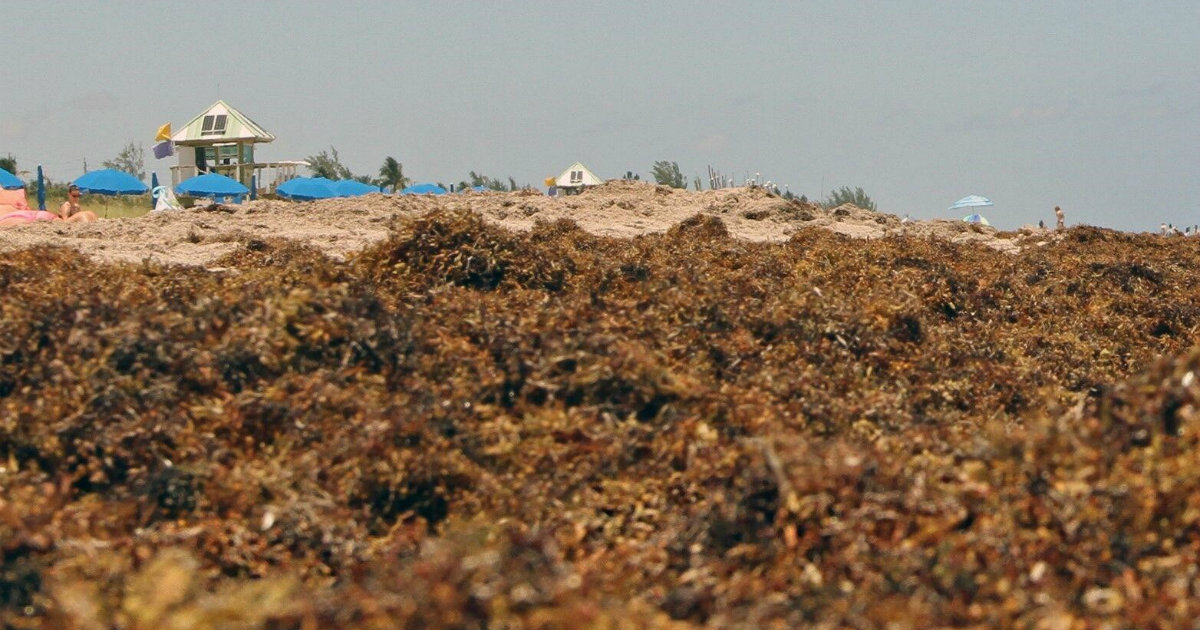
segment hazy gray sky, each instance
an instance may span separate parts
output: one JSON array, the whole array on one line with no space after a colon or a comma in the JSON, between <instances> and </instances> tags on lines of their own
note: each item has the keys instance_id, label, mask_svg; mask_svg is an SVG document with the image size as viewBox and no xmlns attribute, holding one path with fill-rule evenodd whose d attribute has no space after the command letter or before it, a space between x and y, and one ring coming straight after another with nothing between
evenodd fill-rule
<instances>
[{"instance_id":1,"label":"hazy gray sky","mask_svg":"<svg viewBox=\"0 0 1200 630\"><path fill-rule=\"evenodd\" d=\"M968 194L985 195L996 204L984 213L1000 228L1053 220L1052 207L1061 204L1069 221L1130 230L1156 230L1160 222L1200 224L1200 2L849 2L845 0L781 3L603 2L56 2L7 0L4 5L6 90L0 101L0 154L12 153L23 170L41 163L55 180L71 179L117 154L131 140L146 145L148 169L168 177L171 159L156 161L149 152L157 126L169 121L177 129L220 97L278 137L255 152L260 160L302 159L333 146L353 173L375 175L386 156L395 156L415 181L459 181L470 171L536 185L579 159L604 179L635 171L646 179L655 160L676 160L689 180L712 167L741 176L756 173L816 200L839 186L863 187L883 211L923 218L953 216L946 206Z\"/></svg>"}]
</instances>

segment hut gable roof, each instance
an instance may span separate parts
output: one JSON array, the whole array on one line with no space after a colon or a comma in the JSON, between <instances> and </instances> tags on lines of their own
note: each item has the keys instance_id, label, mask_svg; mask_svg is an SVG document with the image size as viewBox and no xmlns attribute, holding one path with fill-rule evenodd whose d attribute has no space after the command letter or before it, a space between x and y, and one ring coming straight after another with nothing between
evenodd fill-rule
<instances>
[{"instance_id":1,"label":"hut gable roof","mask_svg":"<svg viewBox=\"0 0 1200 630\"><path fill-rule=\"evenodd\" d=\"M172 141L177 144L205 145L238 141L256 143L273 141L275 137L242 113L221 100L217 100L214 104L190 121L172 136Z\"/></svg>"},{"instance_id":2,"label":"hut gable roof","mask_svg":"<svg viewBox=\"0 0 1200 630\"><path fill-rule=\"evenodd\" d=\"M602 180L580 162L576 162L569 167L555 179L555 185L559 187L568 187L593 186L603 184ZM573 172L576 176L572 177Z\"/></svg>"}]
</instances>

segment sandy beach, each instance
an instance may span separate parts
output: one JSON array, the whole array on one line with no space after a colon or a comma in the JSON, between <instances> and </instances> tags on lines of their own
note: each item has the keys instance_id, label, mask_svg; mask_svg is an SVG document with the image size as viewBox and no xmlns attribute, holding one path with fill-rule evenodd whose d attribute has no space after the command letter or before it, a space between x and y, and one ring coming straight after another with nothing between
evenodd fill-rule
<instances>
[{"instance_id":1,"label":"sandy beach","mask_svg":"<svg viewBox=\"0 0 1200 630\"><path fill-rule=\"evenodd\" d=\"M719 217L733 237L750 241L781 241L806 228L820 228L855 238L878 238L903 233L932 236L954 242L978 242L1001 251L1014 252L1031 242L1046 242L1051 232L1003 233L991 227L970 225L950 219L904 223L895 215L847 206L826 210L814 204L786 200L761 188L733 188L705 191L687 191L640 182L612 181L578 195L553 198L534 191L506 192L469 192L464 194L407 196L377 195L309 202L258 200L239 205L200 207L133 218L104 219L90 224L41 223L0 230L0 252L48 244L76 249L96 261L151 262L203 266L230 252L247 238L279 237L303 242L339 260L387 236L392 221L438 209L475 211L490 222L519 231L528 230L537 221L573 220L583 229L600 236L626 237L663 232L697 213Z\"/></svg>"}]
</instances>

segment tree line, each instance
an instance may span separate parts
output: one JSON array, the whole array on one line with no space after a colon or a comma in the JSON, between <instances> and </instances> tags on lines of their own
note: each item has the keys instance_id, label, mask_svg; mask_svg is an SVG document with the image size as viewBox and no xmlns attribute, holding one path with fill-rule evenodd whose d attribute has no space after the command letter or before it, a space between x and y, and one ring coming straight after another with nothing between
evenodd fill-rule
<instances>
[{"instance_id":1,"label":"tree line","mask_svg":"<svg viewBox=\"0 0 1200 630\"><path fill-rule=\"evenodd\" d=\"M385 190L398 191L408 186L412 181L403 173L403 165L391 155L385 158L376 177L365 175L356 175L342 163L335 147L331 146L328 151L322 151L306 158L313 176L334 180L351 179L380 187ZM141 181L145 181L146 177L144 146L131 141L114 157L102 162L102 167L129 173ZM530 187L528 184L519 187L514 178L508 177L507 182L471 171L468 178L454 184L460 189L481 186L490 190L513 191ZM10 153L0 157L0 167L16 175L18 167L16 157ZM84 171L88 170L84 161Z\"/></svg>"},{"instance_id":2,"label":"tree line","mask_svg":"<svg viewBox=\"0 0 1200 630\"><path fill-rule=\"evenodd\" d=\"M102 167L121 171L132 175L140 181L145 181L146 177L145 168L145 154L143 146L131 141L114 157L101 163ZM6 156L0 157L0 167L16 175L18 166L16 157L9 152ZM84 164L84 171L87 172L87 163L85 159Z\"/></svg>"},{"instance_id":3,"label":"tree line","mask_svg":"<svg viewBox=\"0 0 1200 630\"><path fill-rule=\"evenodd\" d=\"M860 208L873 211L877 210L876 204L861 187L844 186L831 191L819 204L826 208L834 208L847 203ZM652 163L651 175L656 183L678 189L688 189L688 183L681 171L677 162L663 160ZM748 181L750 185L766 187L785 198L809 202L805 195L797 195L789 190L780 193L777 186L768 181L762 181L757 177ZM709 189L733 186L732 178L721 177L710 168ZM703 189L703 182L697 175L692 182L693 188L698 191ZM623 179L638 180L638 176L630 170Z\"/></svg>"},{"instance_id":4,"label":"tree line","mask_svg":"<svg viewBox=\"0 0 1200 630\"><path fill-rule=\"evenodd\" d=\"M334 180L351 179L377 186L386 191L400 191L412 182L403 172L403 165L391 155L385 158L376 177L354 174L341 162L337 149L331 146L328 151L322 151L306 158L313 176ZM113 159L102 162L103 167L124 171L141 180L145 179L144 148L131 140ZM871 211L877 210L875 202L859 187L842 186L829 192L819 204L830 209L847 203ZM519 186L511 175L505 181L470 171L469 177L452 185L460 190L475 187L498 191L512 191L531 188L528 184ZM657 184L679 189L688 189L688 182L676 161L661 160L653 162L651 176ZM808 202L807 196L794 194L789 189L779 193L778 188L769 182L761 182L756 179L751 184L768 187L785 198ZM0 167L15 174L17 170L16 158L11 154L0 158ZM723 187L731 178L715 177L710 167L709 188ZM691 183L695 190L702 190L703 182L697 175ZM640 176L628 170L624 179L640 180Z\"/></svg>"},{"instance_id":5,"label":"tree line","mask_svg":"<svg viewBox=\"0 0 1200 630\"><path fill-rule=\"evenodd\" d=\"M314 177L325 177L332 180L351 179L374 185L393 192L401 190L410 184L412 180L403 174L403 165L392 156L387 156L379 170L378 178L365 175L355 175L342 163L335 147L331 146L328 151L323 151L305 158ZM530 184L518 185L514 177L509 176L506 181L484 175L470 170L468 177L453 183L449 186L442 182L437 182L439 186L461 190L474 187L482 187L489 190L502 191L513 191L531 188Z\"/></svg>"}]
</instances>

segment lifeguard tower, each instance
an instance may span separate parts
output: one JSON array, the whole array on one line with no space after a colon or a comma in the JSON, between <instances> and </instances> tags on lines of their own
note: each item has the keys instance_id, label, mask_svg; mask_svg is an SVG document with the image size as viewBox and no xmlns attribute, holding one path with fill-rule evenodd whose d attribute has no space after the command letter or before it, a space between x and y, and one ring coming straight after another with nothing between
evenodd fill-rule
<instances>
[{"instance_id":1,"label":"lifeguard tower","mask_svg":"<svg viewBox=\"0 0 1200 630\"><path fill-rule=\"evenodd\" d=\"M254 152L254 144L272 142L276 137L224 101L218 100L174 134L171 139L176 146L178 164L172 167L172 188L187 178L201 174L216 172L237 180L248 187L255 186L262 192L273 192L279 184L298 176L298 167L307 166L305 161L256 162Z\"/></svg>"}]
</instances>

